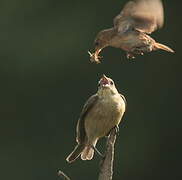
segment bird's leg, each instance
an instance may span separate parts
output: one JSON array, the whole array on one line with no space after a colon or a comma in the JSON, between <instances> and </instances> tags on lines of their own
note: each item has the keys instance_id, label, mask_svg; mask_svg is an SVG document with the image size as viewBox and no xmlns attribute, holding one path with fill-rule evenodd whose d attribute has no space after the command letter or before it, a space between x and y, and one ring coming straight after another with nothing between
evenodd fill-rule
<instances>
[{"instance_id":1,"label":"bird's leg","mask_svg":"<svg viewBox=\"0 0 182 180\"><path fill-rule=\"evenodd\" d=\"M115 128L115 131L116 135L119 135L119 126L117 125L113 128Z\"/></svg>"},{"instance_id":2,"label":"bird's leg","mask_svg":"<svg viewBox=\"0 0 182 180\"><path fill-rule=\"evenodd\" d=\"M132 51L133 53L141 55L144 55L144 52L151 52L153 48L152 47L150 44L149 45L145 45L138 47L133 48Z\"/></svg>"},{"instance_id":3,"label":"bird's leg","mask_svg":"<svg viewBox=\"0 0 182 180\"><path fill-rule=\"evenodd\" d=\"M143 55L144 53L143 52L145 51L145 47L134 47L134 49L133 47L131 51L135 54Z\"/></svg>"},{"instance_id":4,"label":"bird's leg","mask_svg":"<svg viewBox=\"0 0 182 180\"><path fill-rule=\"evenodd\" d=\"M127 59L134 59L135 57L133 53L132 52L128 52L126 53Z\"/></svg>"},{"instance_id":5,"label":"bird's leg","mask_svg":"<svg viewBox=\"0 0 182 180\"><path fill-rule=\"evenodd\" d=\"M115 126L109 131L105 137L106 137L107 139L110 134L113 128L114 130L115 128L115 132L118 136L119 134L119 126L117 125Z\"/></svg>"},{"instance_id":6,"label":"bird's leg","mask_svg":"<svg viewBox=\"0 0 182 180\"><path fill-rule=\"evenodd\" d=\"M99 156L103 158L106 157L94 146L92 146L92 147Z\"/></svg>"},{"instance_id":7,"label":"bird's leg","mask_svg":"<svg viewBox=\"0 0 182 180\"><path fill-rule=\"evenodd\" d=\"M117 124L116 126L112 128L106 136L107 140L108 139L110 134L113 128L115 130L115 134L118 135L119 135L119 127ZM104 156L95 146L92 146L92 147L95 151L100 157L105 158L105 154Z\"/></svg>"}]
</instances>

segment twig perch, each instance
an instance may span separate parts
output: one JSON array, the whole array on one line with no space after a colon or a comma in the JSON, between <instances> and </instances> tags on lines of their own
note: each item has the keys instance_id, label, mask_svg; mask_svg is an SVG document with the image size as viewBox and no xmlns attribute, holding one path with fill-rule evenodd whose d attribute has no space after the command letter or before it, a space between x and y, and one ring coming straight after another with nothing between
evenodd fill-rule
<instances>
[{"instance_id":1,"label":"twig perch","mask_svg":"<svg viewBox=\"0 0 182 180\"><path fill-rule=\"evenodd\" d=\"M60 170L58 172L58 176L65 180L70 180L70 179L65 173Z\"/></svg>"},{"instance_id":2,"label":"twig perch","mask_svg":"<svg viewBox=\"0 0 182 180\"><path fill-rule=\"evenodd\" d=\"M107 140L105 156L103 160L101 161L99 177L98 180L112 180L113 172L114 153L114 147L116 139L116 130L114 127L111 131L109 136Z\"/></svg>"},{"instance_id":3,"label":"twig perch","mask_svg":"<svg viewBox=\"0 0 182 180\"><path fill-rule=\"evenodd\" d=\"M116 128L113 128L111 131L109 136L107 140L106 147L105 155L103 159L101 160L100 165L100 170L98 180L112 180L113 172L114 153L114 147L116 139L116 130L117 132ZM70 180L70 179L66 174L59 170L58 172L58 176L64 179L65 180Z\"/></svg>"}]
</instances>

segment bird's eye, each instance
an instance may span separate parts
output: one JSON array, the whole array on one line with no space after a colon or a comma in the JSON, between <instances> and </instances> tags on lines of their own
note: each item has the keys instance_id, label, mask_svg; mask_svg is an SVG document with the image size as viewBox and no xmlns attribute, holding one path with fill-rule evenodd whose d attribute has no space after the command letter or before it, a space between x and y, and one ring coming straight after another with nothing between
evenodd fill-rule
<instances>
[{"instance_id":1,"label":"bird's eye","mask_svg":"<svg viewBox=\"0 0 182 180\"><path fill-rule=\"evenodd\" d=\"M110 81L110 84L113 85L115 83L112 81Z\"/></svg>"},{"instance_id":2,"label":"bird's eye","mask_svg":"<svg viewBox=\"0 0 182 180\"><path fill-rule=\"evenodd\" d=\"M99 44L99 42L97 40L95 43L95 46L98 46Z\"/></svg>"},{"instance_id":3,"label":"bird's eye","mask_svg":"<svg viewBox=\"0 0 182 180\"><path fill-rule=\"evenodd\" d=\"M102 84L98 83L98 87L100 87L100 85Z\"/></svg>"}]
</instances>

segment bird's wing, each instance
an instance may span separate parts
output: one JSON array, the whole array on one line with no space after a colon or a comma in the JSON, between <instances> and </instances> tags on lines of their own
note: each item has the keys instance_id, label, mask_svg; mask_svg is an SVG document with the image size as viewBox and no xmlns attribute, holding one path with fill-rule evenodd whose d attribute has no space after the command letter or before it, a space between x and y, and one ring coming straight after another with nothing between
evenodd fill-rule
<instances>
[{"instance_id":1,"label":"bird's wing","mask_svg":"<svg viewBox=\"0 0 182 180\"><path fill-rule=\"evenodd\" d=\"M127 103L126 99L124 95L120 94L121 97L125 103L125 109L126 111ZM125 121L122 119L121 127L123 125Z\"/></svg>"},{"instance_id":2,"label":"bird's wing","mask_svg":"<svg viewBox=\"0 0 182 180\"><path fill-rule=\"evenodd\" d=\"M164 19L163 12L163 6L161 0L132 0L134 1L129 1L124 7L120 14L115 17L114 20L114 27L119 31L117 32L123 33L127 31L128 30L133 28L146 33L151 33L157 29L158 28L162 27Z\"/></svg>"},{"instance_id":3,"label":"bird's wing","mask_svg":"<svg viewBox=\"0 0 182 180\"><path fill-rule=\"evenodd\" d=\"M96 94L92 96L87 100L87 101L84 106L80 115L80 117L77 124L77 130L76 128L77 135L76 140L79 144L84 143L86 135L85 128L85 118L88 113L92 108L94 106L98 99L98 95Z\"/></svg>"},{"instance_id":4,"label":"bird's wing","mask_svg":"<svg viewBox=\"0 0 182 180\"><path fill-rule=\"evenodd\" d=\"M127 103L126 99L124 95L120 94L120 95L125 103L125 109L127 107Z\"/></svg>"}]
</instances>

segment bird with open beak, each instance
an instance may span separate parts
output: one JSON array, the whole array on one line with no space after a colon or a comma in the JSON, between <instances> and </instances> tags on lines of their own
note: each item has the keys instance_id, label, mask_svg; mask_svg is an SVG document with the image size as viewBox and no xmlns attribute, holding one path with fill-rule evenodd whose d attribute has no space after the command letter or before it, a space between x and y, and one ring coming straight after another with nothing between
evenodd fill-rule
<instances>
[{"instance_id":1,"label":"bird with open beak","mask_svg":"<svg viewBox=\"0 0 182 180\"><path fill-rule=\"evenodd\" d=\"M154 51L160 49L170 52L174 52L172 49L165 45L158 43L152 38L146 34L150 34L157 29L162 27L164 19L163 14L163 6L161 0L134 0L128 2L124 7L122 11L114 19L114 27L100 31L97 35L95 41L95 52L93 53L88 52L90 56L90 60L94 62L99 63L101 58L99 54L103 48L109 46L122 49L122 50L126 51L127 58L135 58L135 55L142 55L146 52Z\"/></svg>"},{"instance_id":2,"label":"bird with open beak","mask_svg":"<svg viewBox=\"0 0 182 180\"><path fill-rule=\"evenodd\" d=\"M113 80L103 75L98 84L98 89L97 93L89 98L84 106L77 124L76 133L77 137L76 138L77 143L78 143L72 153L68 156L66 160L70 163L76 160L80 155L82 160L91 160L93 157L96 144L99 139L103 137L108 135L112 128L118 127L121 120L125 111L126 106L126 102L125 97L118 92L116 88Z\"/></svg>"}]
</instances>

